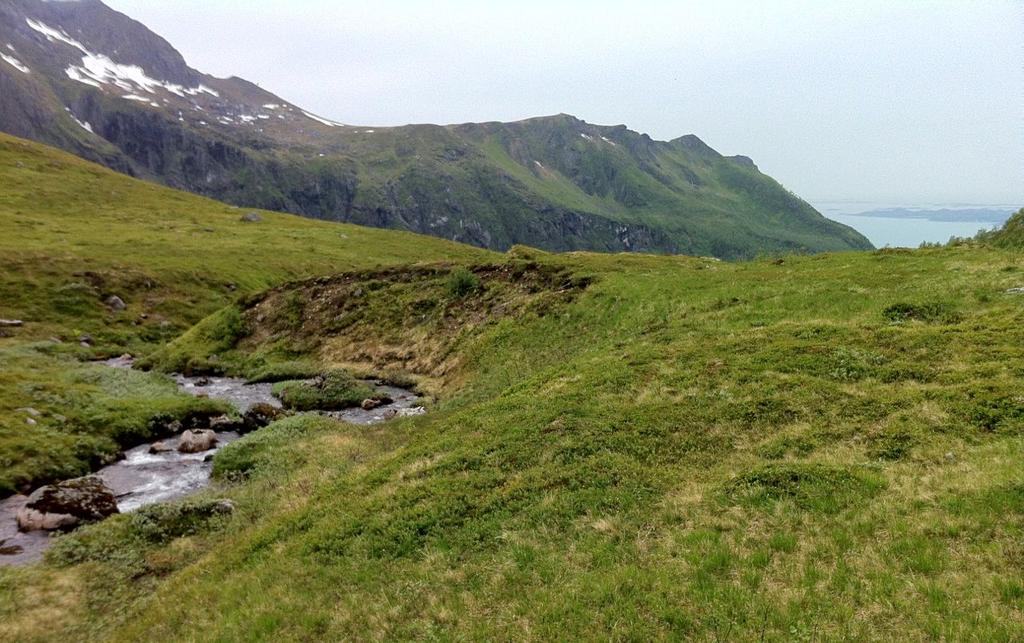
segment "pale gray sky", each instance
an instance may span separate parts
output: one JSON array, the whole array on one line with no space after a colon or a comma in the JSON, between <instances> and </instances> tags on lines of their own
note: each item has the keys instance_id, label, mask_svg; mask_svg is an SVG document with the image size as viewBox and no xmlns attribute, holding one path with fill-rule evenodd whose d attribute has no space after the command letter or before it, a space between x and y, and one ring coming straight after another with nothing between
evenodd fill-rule
<instances>
[{"instance_id":1,"label":"pale gray sky","mask_svg":"<svg viewBox=\"0 0 1024 643\"><path fill-rule=\"evenodd\" d=\"M961 2L827 1L720 2L560 0L471 1L459 0L353 2L316 0L107 0L108 4L144 22L180 49L192 66L217 76L242 76L311 111L347 123L369 125L507 120L564 112L598 124L623 124L662 140L693 132L724 154L746 154L793 191L813 201L844 199L892 203L1024 203L1024 1L1012 0Z\"/></svg>"}]
</instances>

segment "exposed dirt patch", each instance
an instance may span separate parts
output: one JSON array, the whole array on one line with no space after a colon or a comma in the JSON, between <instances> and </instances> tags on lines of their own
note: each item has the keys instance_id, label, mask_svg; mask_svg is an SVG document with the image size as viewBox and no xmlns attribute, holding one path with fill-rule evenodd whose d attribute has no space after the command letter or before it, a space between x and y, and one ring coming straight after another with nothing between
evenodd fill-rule
<instances>
[{"instance_id":1,"label":"exposed dirt patch","mask_svg":"<svg viewBox=\"0 0 1024 643\"><path fill-rule=\"evenodd\" d=\"M570 302L592 282L590 277L577 275L564 268L530 261L515 261L507 263L470 266L471 280L467 287L467 268L448 265L426 265L346 274L286 284L247 302L242 316L248 333L237 346L247 352L269 351L279 356L311 356L323 364L362 365L377 372L400 371L442 381L456 371L461 359L455 349L484 327L506 318L529 314L546 315L555 307Z\"/></svg>"}]
</instances>

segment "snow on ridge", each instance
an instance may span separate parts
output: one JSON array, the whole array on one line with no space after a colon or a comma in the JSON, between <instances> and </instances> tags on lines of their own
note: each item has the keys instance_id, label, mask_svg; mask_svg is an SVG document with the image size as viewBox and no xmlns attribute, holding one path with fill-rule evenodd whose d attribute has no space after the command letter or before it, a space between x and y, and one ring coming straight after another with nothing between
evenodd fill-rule
<instances>
[{"instance_id":1,"label":"snow on ridge","mask_svg":"<svg viewBox=\"0 0 1024 643\"><path fill-rule=\"evenodd\" d=\"M303 115L311 119L321 123L330 127L344 127L344 124L322 118L305 111L301 110Z\"/></svg>"},{"instance_id":2,"label":"snow on ridge","mask_svg":"<svg viewBox=\"0 0 1024 643\"><path fill-rule=\"evenodd\" d=\"M121 89L130 92L138 88L148 93L155 93L155 89L161 88L180 97L195 96L203 92L219 98L219 93L203 84L190 88L149 77L143 68L137 65L129 65L118 63L102 53L94 53L87 49L83 44L72 38L62 29L55 29L39 21L26 18L26 22L30 28L40 33L51 42L62 42L76 48L83 53L82 64L78 66L72 65L65 70L66 75L73 80L99 88L104 84L112 84Z\"/></svg>"},{"instance_id":3,"label":"snow on ridge","mask_svg":"<svg viewBox=\"0 0 1024 643\"><path fill-rule=\"evenodd\" d=\"M62 42L78 49L88 55L88 50L79 42L70 37L63 29L57 30L41 22L26 18L26 22L29 27L45 36L49 42Z\"/></svg>"},{"instance_id":4,"label":"snow on ridge","mask_svg":"<svg viewBox=\"0 0 1024 643\"><path fill-rule=\"evenodd\" d=\"M95 133L91 125L87 122L78 119L75 115L70 109L66 107L65 110L76 123L84 129L90 133L95 134Z\"/></svg>"},{"instance_id":5,"label":"snow on ridge","mask_svg":"<svg viewBox=\"0 0 1024 643\"><path fill-rule=\"evenodd\" d=\"M30 69L15 57L0 53L0 58L17 69L23 73L28 74L30 73Z\"/></svg>"},{"instance_id":6,"label":"snow on ridge","mask_svg":"<svg viewBox=\"0 0 1024 643\"><path fill-rule=\"evenodd\" d=\"M216 91L200 83L196 88L188 88L183 91L188 95L193 96L197 95L201 93L205 93L217 97L221 95Z\"/></svg>"},{"instance_id":7,"label":"snow on ridge","mask_svg":"<svg viewBox=\"0 0 1024 643\"><path fill-rule=\"evenodd\" d=\"M102 85L99 82L86 77L82 75L78 68L71 66L66 69L65 72L69 78L78 82L93 86L98 89L102 89Z\"/></svg>"},{"instance_id":8,"label":"snow on ridge","mask_svg":"<svg viewBox=\"0 0 1024 643\"><path fill-rule=\"evenodd\" d=\"M618 144L604 136L601 136L601 139L610 144L614 146L618 146L616 145Z\"/></svg>"},{"instance_id":9,"label":"snow on ridge","mask_svg":"<svg viewBox=\"0 0 1024 643\"><path fill-rule=\"evenodd\" d=\"M148 98L134 94L125 94L123 97L124 99L133 101L147 103L154 107L160 107L160 104Z\"/></svg>"},{"instance_id":10,"label":"snow on ridge","mask_svg":"<svg viewBox=\"0 0 1024 643\"><path fill-rule=\"evenodd\" d=\"M592 141L593 139L591 136L585 133L580 133L580 136L585 139L588 140Z\"/></svg>"}]
</instances>

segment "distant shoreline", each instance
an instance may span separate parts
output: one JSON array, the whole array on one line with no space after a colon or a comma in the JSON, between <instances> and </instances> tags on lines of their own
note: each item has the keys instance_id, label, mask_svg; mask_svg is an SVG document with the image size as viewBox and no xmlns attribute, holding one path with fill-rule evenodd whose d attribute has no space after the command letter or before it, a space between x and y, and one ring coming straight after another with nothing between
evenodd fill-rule
<instances>
[{"instance_id":1,"label":"distant shoreline","mask_svg":"<svg viewBox=\"0 0 1024 643\"><path fill-rule=\"evenodd\" d=\"M922 220L949 222L974 222L1000 224L1004 223L1016 210L1012 209L990 208L973 208L955 209L947 208L931 210L906 208L887 208L846 214L846 216L912 220Z\"/></svg>"}]
</instances>

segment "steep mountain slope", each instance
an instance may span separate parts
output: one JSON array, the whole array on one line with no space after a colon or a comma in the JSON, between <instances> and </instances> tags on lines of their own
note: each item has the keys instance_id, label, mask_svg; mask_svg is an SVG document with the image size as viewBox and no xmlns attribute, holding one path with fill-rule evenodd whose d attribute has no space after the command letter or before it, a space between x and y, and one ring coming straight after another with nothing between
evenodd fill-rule
<instances>
[{"instance_id":1,"label":"steep mountain slope","mask_svg":"<svg viewBox=\"0 0 1024 643\"><path fill-rule=\"evenodd\" d=\"M555 250L581 249L708 254L732 259L762 252L842 250L871 247L866 239L848 227L827 220L742 157L723 157L692 135L663 143L622 127L601 127L564 115L511 123L373 128L347 126L315 116L240 78L218 79L193 70L168 43L142 25L96 1L6 0L0 7L0 130L57 146L120 171L237 204L287 211L317 218L416 231L497 250L519 243Z\"/></svg>"}]
</instances>

